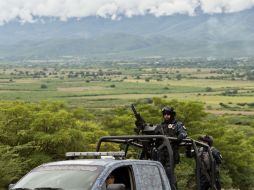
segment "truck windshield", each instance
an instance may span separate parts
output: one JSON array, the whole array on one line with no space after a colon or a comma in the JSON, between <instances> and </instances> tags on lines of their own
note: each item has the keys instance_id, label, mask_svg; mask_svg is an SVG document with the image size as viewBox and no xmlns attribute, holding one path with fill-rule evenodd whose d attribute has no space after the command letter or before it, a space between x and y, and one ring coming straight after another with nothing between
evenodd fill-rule
<instances>
[{"instance_id":1,"label":"truck windshield","mask_svg":"<svg viewBox=\"0 0 254 190\"><path fill-rule=\"evenodd\" d=\"M40 167L35 169L20 180L12 189L57 189L70 190L68 189L75 190L90 190L93 184L98 176L102 170L102 166L72 166L68 165L68 166L61 165L59 166L46 166Z\"/></svg>"}]
</instances>

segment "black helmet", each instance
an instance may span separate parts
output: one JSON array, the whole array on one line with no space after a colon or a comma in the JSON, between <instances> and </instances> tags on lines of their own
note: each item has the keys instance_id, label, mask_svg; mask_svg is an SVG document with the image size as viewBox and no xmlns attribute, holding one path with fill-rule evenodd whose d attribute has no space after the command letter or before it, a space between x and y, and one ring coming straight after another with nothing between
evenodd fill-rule
<instances>
[{"instance_id":1,"label":"black helmet","mask_svg":"<svg viewBox=\"0 0 254 190\"><path fill-rule=\"evenodd\" d=\"M167 106L166 106L162 108L162 113L163 115L168 114L174 116L176 115L176 111L175 113L174 108Z\"/></svg>"},{"instance_id":2,"label":"black helmet","mask_svg":"<svg viewBox=\"0 0 254 190\"><path fill-rule=\"evenodd\" d=\"M204 136L199 136L198 139L204 142L207 142L209 146L212 146L213 144L213 137L208 135L202 135Z\"/></svg>"}]
</instances>

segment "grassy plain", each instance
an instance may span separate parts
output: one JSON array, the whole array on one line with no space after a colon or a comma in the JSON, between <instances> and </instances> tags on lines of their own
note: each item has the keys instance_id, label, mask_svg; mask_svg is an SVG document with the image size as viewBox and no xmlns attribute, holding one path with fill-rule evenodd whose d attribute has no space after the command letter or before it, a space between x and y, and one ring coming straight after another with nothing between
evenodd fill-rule
<instances>
[{"instance_id":1,"label":"grassy plain","mask_svg":"<svg viewBox=\"0 0 254 190\"><path fill-rule=\"evenodd\" d=\"M226 111L247 111L252 113L254 101L254 85L253 81L240 79L229 79L232 77L226 72L222 73L216 68L174 68L164 67L156 68L152 67L140 68L130 65L127 67L117 65L116 67L107 68L102 67L98 68L91 66L79 69L75 68L47 68L43 67L29 68L8 68L0 69L0 100L19 100L32 102L46 100L52 101L61 100L65 101L73 105L83 105L90 108L109 108L126 105L139 99L146 99L154 97L161 97L167 99L173 99L199 101L203 102L208 110L215 112Z\"/></svg>"}]
</instances>

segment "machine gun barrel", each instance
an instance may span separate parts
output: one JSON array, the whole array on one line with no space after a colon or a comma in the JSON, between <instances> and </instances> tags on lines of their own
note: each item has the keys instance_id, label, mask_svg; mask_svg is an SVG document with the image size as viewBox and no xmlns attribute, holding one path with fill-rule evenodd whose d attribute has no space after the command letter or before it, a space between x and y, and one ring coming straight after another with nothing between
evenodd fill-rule
<instances>
[{"instance_id":1,"label":"machine gun barrel","mask_svg":"<svg viewBox=\"0 0 254 190\"><path fill-rule=\"evenodd\" d=\"M138 135L140 132L140 131L144 130L145 126L146 126L146 122L145 121L140 114L140 113L137 112L135 107L132 103L131 106L133 112L136 119L136 122L135 122L137 129L136 127L135 131Z\"/></svg>"}]
</instances>

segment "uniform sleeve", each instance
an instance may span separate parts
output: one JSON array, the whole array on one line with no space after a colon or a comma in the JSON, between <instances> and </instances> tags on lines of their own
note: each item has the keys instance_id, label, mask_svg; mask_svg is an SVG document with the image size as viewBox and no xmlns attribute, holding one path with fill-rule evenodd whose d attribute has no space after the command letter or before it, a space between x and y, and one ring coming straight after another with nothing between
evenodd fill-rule
<instances>
[{"instance_id":1,"label":"uniform sleeve","mask_svg":"<svg viewBox=\"0 0 254 190\"><path fill-rule=\"evenodd\" d=\"M213 147L211 149L213 157L214 157L216 164L221 164L222 162L222 156L220 152L216 149Z\"/></svg>"},{"instance_id":2,"label":"uniform sleeve","mask_svg":"<svg viewBox=\"0 0 254 190\"><path fill-rule=\"evenodd\" d=\"M183 123L181 122L177 122L176 125L176 132L178 140L180 141L187 137L187 131Z\"/></svg>"}]
</instances>

